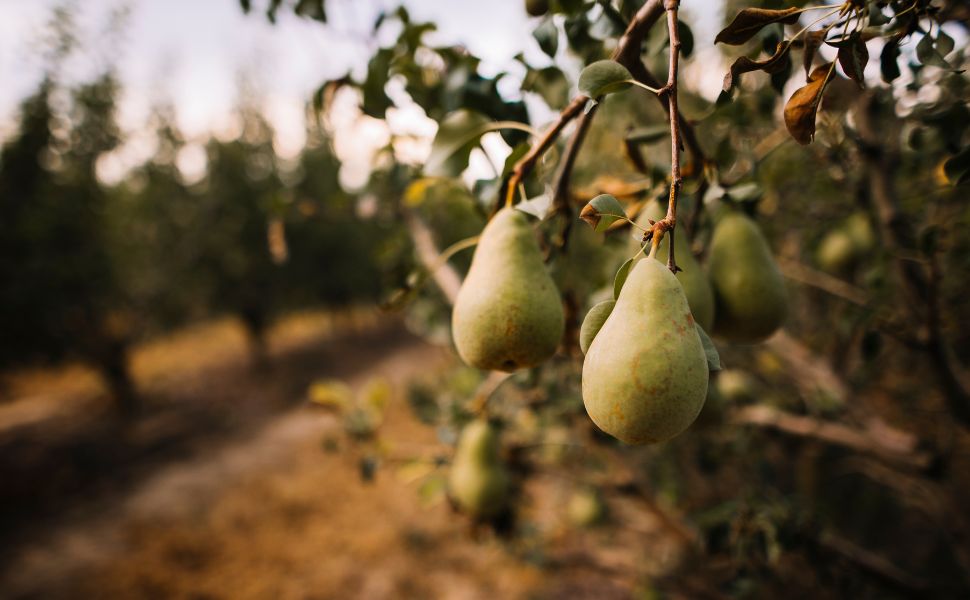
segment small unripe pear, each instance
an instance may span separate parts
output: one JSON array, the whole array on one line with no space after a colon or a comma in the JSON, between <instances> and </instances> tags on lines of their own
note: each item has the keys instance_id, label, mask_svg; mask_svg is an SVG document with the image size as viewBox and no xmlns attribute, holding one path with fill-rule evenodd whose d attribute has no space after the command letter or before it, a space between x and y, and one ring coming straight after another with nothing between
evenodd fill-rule
<instances>
[{"instance_id":1,"label":"small unripe pear","mask_svg":"<svg viewBox=\"0 0 970 600\"><path fill-rule=\"evenodd\" d=\"M509 479L499 456L499 440L497 430L483 418L467 424L462 430L449 474L448 485L449 495L464 512L477 518L488 518L498 515L505 507L508 499Z\"/></svg>"},{"instance_id":2,"label":"small unripe pear","mask_svg":"<svg viewBox=\"0 0 970 600\"><path fill-rule=\"evenodd\" d=\"M783 279L766 240L757 226L749 217L738 211L730 211L719 220L714 229L709 251L708 272L715 298L716 308L715 334L730 341L751 343L765 339L781 326L787 314L787 293Z\"/></svg>"},{"instance_id":3,"label":"small unripe pear","mask_svg":"<svg viewBox=\"0 0 970 600\"><path fill-rule=\"evenodd\" d=\"M737 404L750 403L756 400L757 385L753 378L747 373L743 371L734 369L727 369L717 373L714 386L723 400L728 403L733 404Z\"/></svg>"},{"instance_id":4,"label":"small unripe pear","mask_svg":"<svg viewBox=\"0 0 970 600\"><path fill-rule=\"evenodd\" d=\"M859 211L854 213L847 218L844 224L845 231L851 239L859 256L861 256L870 251L875 247L876 241L876 237L866 212Z\"/></svg>"},{"instance_id":5,"label":"small unripe pear","mask_svg":"<svg viewBox=\"0 0 970 600\"><path fill-rule=\"evenodd\" d=\"M593 422L603 431L629 444L642 444L663 441L678 435L694 421L703 406L708 384L708 367L705 353L682 287L666 266L655 260L644 258L633 266L612 311L590 345L584 361L582 380L582 390L585 407Z\"/></svg>"},{"instance_id":6,"label":"small unripe pear","mask_svg":"<svg viewBox=\"0 0 970 600\"><path fill-rule=\"evenodd\" d=\"M816 252L816 262L823 271L832 274L844 274L850 271L856 259L856 248L852 239L847 232L841 229L833 229L827 233L820 242Z\"/></svg>"},{"instance_id":7,"label":"small unripe pear","mask_svg":"<svg viewBox=\"0 0 970 600\"><path fill-rule=\"evenodd\" d=\"M511 208L504 208L495 215L482 232L471 266L458 294L452 316L452 333L458 353L467 364L481 369L511 371L535 366L548 358L555 352L564 330L564 318L559 292L545 268L535 235L525 213Z\"/></svg>"}]
</instances>

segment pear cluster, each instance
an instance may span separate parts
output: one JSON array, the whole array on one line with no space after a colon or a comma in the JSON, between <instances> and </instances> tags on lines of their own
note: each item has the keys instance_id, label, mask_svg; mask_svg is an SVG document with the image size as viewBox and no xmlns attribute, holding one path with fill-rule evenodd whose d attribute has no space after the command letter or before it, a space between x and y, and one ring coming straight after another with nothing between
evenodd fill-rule
<instances>
[{"instance_id":1,"label":"pear cluster","mask_svg":"<svg viewBox=\"0 0 970 600\"><path fill-rule=\"evenodd\" d=\"M726 341L750 343L765 339L781 326L787 314L787 295L782 277L758 225L742 212L727 209L714 226L706 272L693 256L687 236L678 229L674 242L680 272L675 276L666 266L670 240L663 238L649 258L639 255L614 299L594 306L581 326L580 343L585 356L582 375L582 395L589 417L603 431L629 444L655 443L671 439L690 427L701 411L708 395L709 359L701 330L710 330ZM525 213L507 207L497 213L483 230L465 281L457 297L452 317L452 333L458 353L467 364L481 369L510 371L536 366L553 355L563 334L564 318L558 290L545 268L535 235ZM469 513L484 516L500 509L508 481L497 460L497 436L484 421L471 423L461 435L450 482L453 499ZM642 228L664 216L660 205L649 205L639 217Z\"/></svg>"},{"instance_id":2,"label":"pear cluster","mask_svg":"<svg viewBox=\"0 0 970 600\"><path fill-rule=\"evenodd\" d=\"M490 518L499 515L507 504L510 485L509 477L500 459L499 435L494 426L484 419L478 419L467 424L460 434L456 452L451 465L448 481L448 491L451 498L461 510L473 517L481 519Z\"/></svg>"},{"instance_id":3,"label":"pear cluster","mask_svg":"<svg viewBox=\"0 0 970 600\"><path fill-rule=\"evenodd\" d=\"M703 271L691 252L688 237L679 230L674 242L678 266L683 270L675 277L665 266L669 250L668 240L661 240L653 259L642 259L634 265L616 300L595 305L584 322L581 338L586 356L583 368L583 399L588 413L599 429L630 444L654 443L670 439L688 428L701 412L708 394L709 369L703 345L695 324L713 331L724 340L746 343L762 340L780 327L787 312L787 296L781 274L757 225L743 213L730 211L722 216L714 228L707 272ZM648 204L638 221L642 228L664 216L660 205Z\"/></svg>"}]
</instances>

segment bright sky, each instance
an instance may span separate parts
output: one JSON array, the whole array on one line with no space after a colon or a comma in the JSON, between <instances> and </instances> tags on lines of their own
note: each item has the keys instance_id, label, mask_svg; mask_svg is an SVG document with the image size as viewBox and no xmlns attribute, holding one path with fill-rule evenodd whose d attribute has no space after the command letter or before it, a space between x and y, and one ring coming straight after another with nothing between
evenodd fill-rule
<instances>
[{"instance_id":1,"label":"bright sky","mask_svg":"<svg viewBox=\"0 0 970 600\"><path fill-rule=\"evenodd\" d=\"M267 1L253 0L254 14L244 15L237 0L76 0L82 46L96 50L66 67L68 78L84 80L113 60L125 85L120 107L120 122L133 138L123 151L105 161L103 175L111 180L152 153L152 142L143 130L150 106L160 98L170 98L176 107L180 127L199 143L210 132L230 134L234 127L230 116L240 75L244 72L262 96L265 109L277 131L277 148L284 156L297 153L304 141L304 105L321 82L344 74L349 69L363 70L368 54L379 42L367 38L378 11L395 7L396 0L327 0L329 26L295 17L283 9L274 28L260 12ZM541 56L530 34L534 25L523 11L523 0L402 0L415 20L434 20L440 27L431 39L437 43L462 43L484 60L484 69L489 75L511 67L513 55ZM42 73L41 40L52 8L65 0L0 0L0 138L12 130L19 101L33 89ZM372 147L386 143L388 132L380 122L357 118L351 97L339 100L333 119L338 153L348 163L342 177L350 185L362 183ZM393 130L430 138L436 127L413 105L388 116ZM721 17L719 11L708 11L694 18L698 52L705 52ZM179 163L185 172L201 172L205 163L200 147L188 147ZM112 39L107 33L111 15L120 5L130 8L121 38ZM428 150L426 141L400 148L405 157L420 162ZM498 158L505 149L496 133L484 146ZM529 103L539 120L547 117L535 103ZM516 93L516 84L510 80L503 92Z\"/></svg>"}]
</instances>

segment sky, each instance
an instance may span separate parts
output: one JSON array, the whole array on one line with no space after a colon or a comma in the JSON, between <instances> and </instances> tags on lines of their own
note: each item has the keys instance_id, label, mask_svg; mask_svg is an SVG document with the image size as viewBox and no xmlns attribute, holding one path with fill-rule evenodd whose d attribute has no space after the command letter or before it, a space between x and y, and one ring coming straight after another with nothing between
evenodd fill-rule
<instances>
[{"instance_id":1,"label":"sky","mask_svg":"<svg viewBox=\"0 0 970 600\"><path fill-rule=\"evenodd\" d=\"M369 55L383 40L370 39L369 32L378 12L398 6L396 0L327 0L328 26L281 11L275 27L261 14L267 0L253 0L253 14L244 15L237 0L69 0L77 9L80 42L96 50L65 66L67 80L85 80L110 64L115 64L124 88L119 111L120 124L132 137L126 146L104 160L98 171L108 180L120 178L128 169L152 154L152 138L144 127L152 105L160 99L169 99L176 109L178 124L194 143L186 148L178 163L190 178L205 173L201 143L209 133L231 135L236 125L231 116L241 74L261 94L263 107L277 131L276 148L284 156L295 155L304 144L304 106L320 83L353 70L361 74ZM461 43L483 59L483 70L490 75L509 68L516 53L542 57L530 33L535 24L524 12L522 0L402 0L415 20L434 20L439 28L429 39L436 43ZM65 0L0 0L0 136L10 135L20 100L34 88L45 67L42 55L44 28L54 7L65 4ZM389 138L386 125L357 115L352 97L339 98L332 120L338 154L347 164L341 179L351 187L364 183L371 151ZM436 124L424 118L422 110L404 102L404 107L389 114L388 123L397 133L412 133L419 139L399 149L405 159L420 162L429 150ZM705 52L704 39L711 39L721 18L720 12L707 10L693 16L698 52ZM495 161L507 150L496 133L484 141L486 149ZM121 34L110 33L111 15L123 7L128 11ZM539 122L552 116L538 102L528 103ZM486 168L484 156L473 160L472 171ZM517 93L515 82L510 79L502 92ZM404 98L391 87L395 100Z\"/></svg>"}]
</instances>

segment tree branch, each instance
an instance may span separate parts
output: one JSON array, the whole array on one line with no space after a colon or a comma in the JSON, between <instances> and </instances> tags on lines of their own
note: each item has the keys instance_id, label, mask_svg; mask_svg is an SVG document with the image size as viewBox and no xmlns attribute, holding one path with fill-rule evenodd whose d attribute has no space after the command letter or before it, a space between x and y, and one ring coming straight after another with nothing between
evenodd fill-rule
<instances>
[{"instance_id":1,"label":"tree branch","mask_svg":"<svg viewBox=\"0 0 970 600\"><path fill-rule=\"evenodd\" d=\"M674 275L679 269L676 264L675 257L674 231L676 224L676 207L683 181L680 166L680 154L682 146L678 105L678 68L681 43L678 30L678 12L680 0L665 0L664 5L667 16L669 43L669 62L668 81L662 92L667 96L671 138L671 179L668 206L666 217L661 221L666 223L665 227L660 229L659 233L661 238L664 231L669 231L670 237L667 266Z\"/></svg>"},{"instance_id":2,"label":"tree branch","mask_svg":"<svg viewBox=\"0 0 970 600\"><path fill-rule=\"evenodd\" d=\"M552 146L567 124L581 113L589 100L589 96L579 95L565 107L557 118L543 134L538 143L529 150L516 164L506 187L505 204L511 204L518 186L531 171L544 153ZM618 43L611 58L630 68L634 63L642 66L640 59L641 46L646 33L663 13L663 0L648 0L634 16ZM587 128L592 118L588 113L583 117ZM582 143L581 136L573 154L577 154ZM568 183L570 170L566 170L566 182ZM561 193L568 195L568 186ZM496 206L496 210L502 206L501 202Z\"/></svg>"},{"instance_id":3,"label":"tree branch","mask_svg":"<svg viewBox=\"0 0 970 600\"><path fill-rule=\"evenodd\" d=\"M891 428L881 421L876 422L866 429L858 429L834 422L827 422L812 417L793 414L765 405L751 405L737 410L732 416L732 421L738 424L770 428L793 436L812 439L871 455L894 464L921 471L926 469L933 463L933 456L928 452L918 449L918 439L911 434Z\"/></svg>"}]
</instances>

